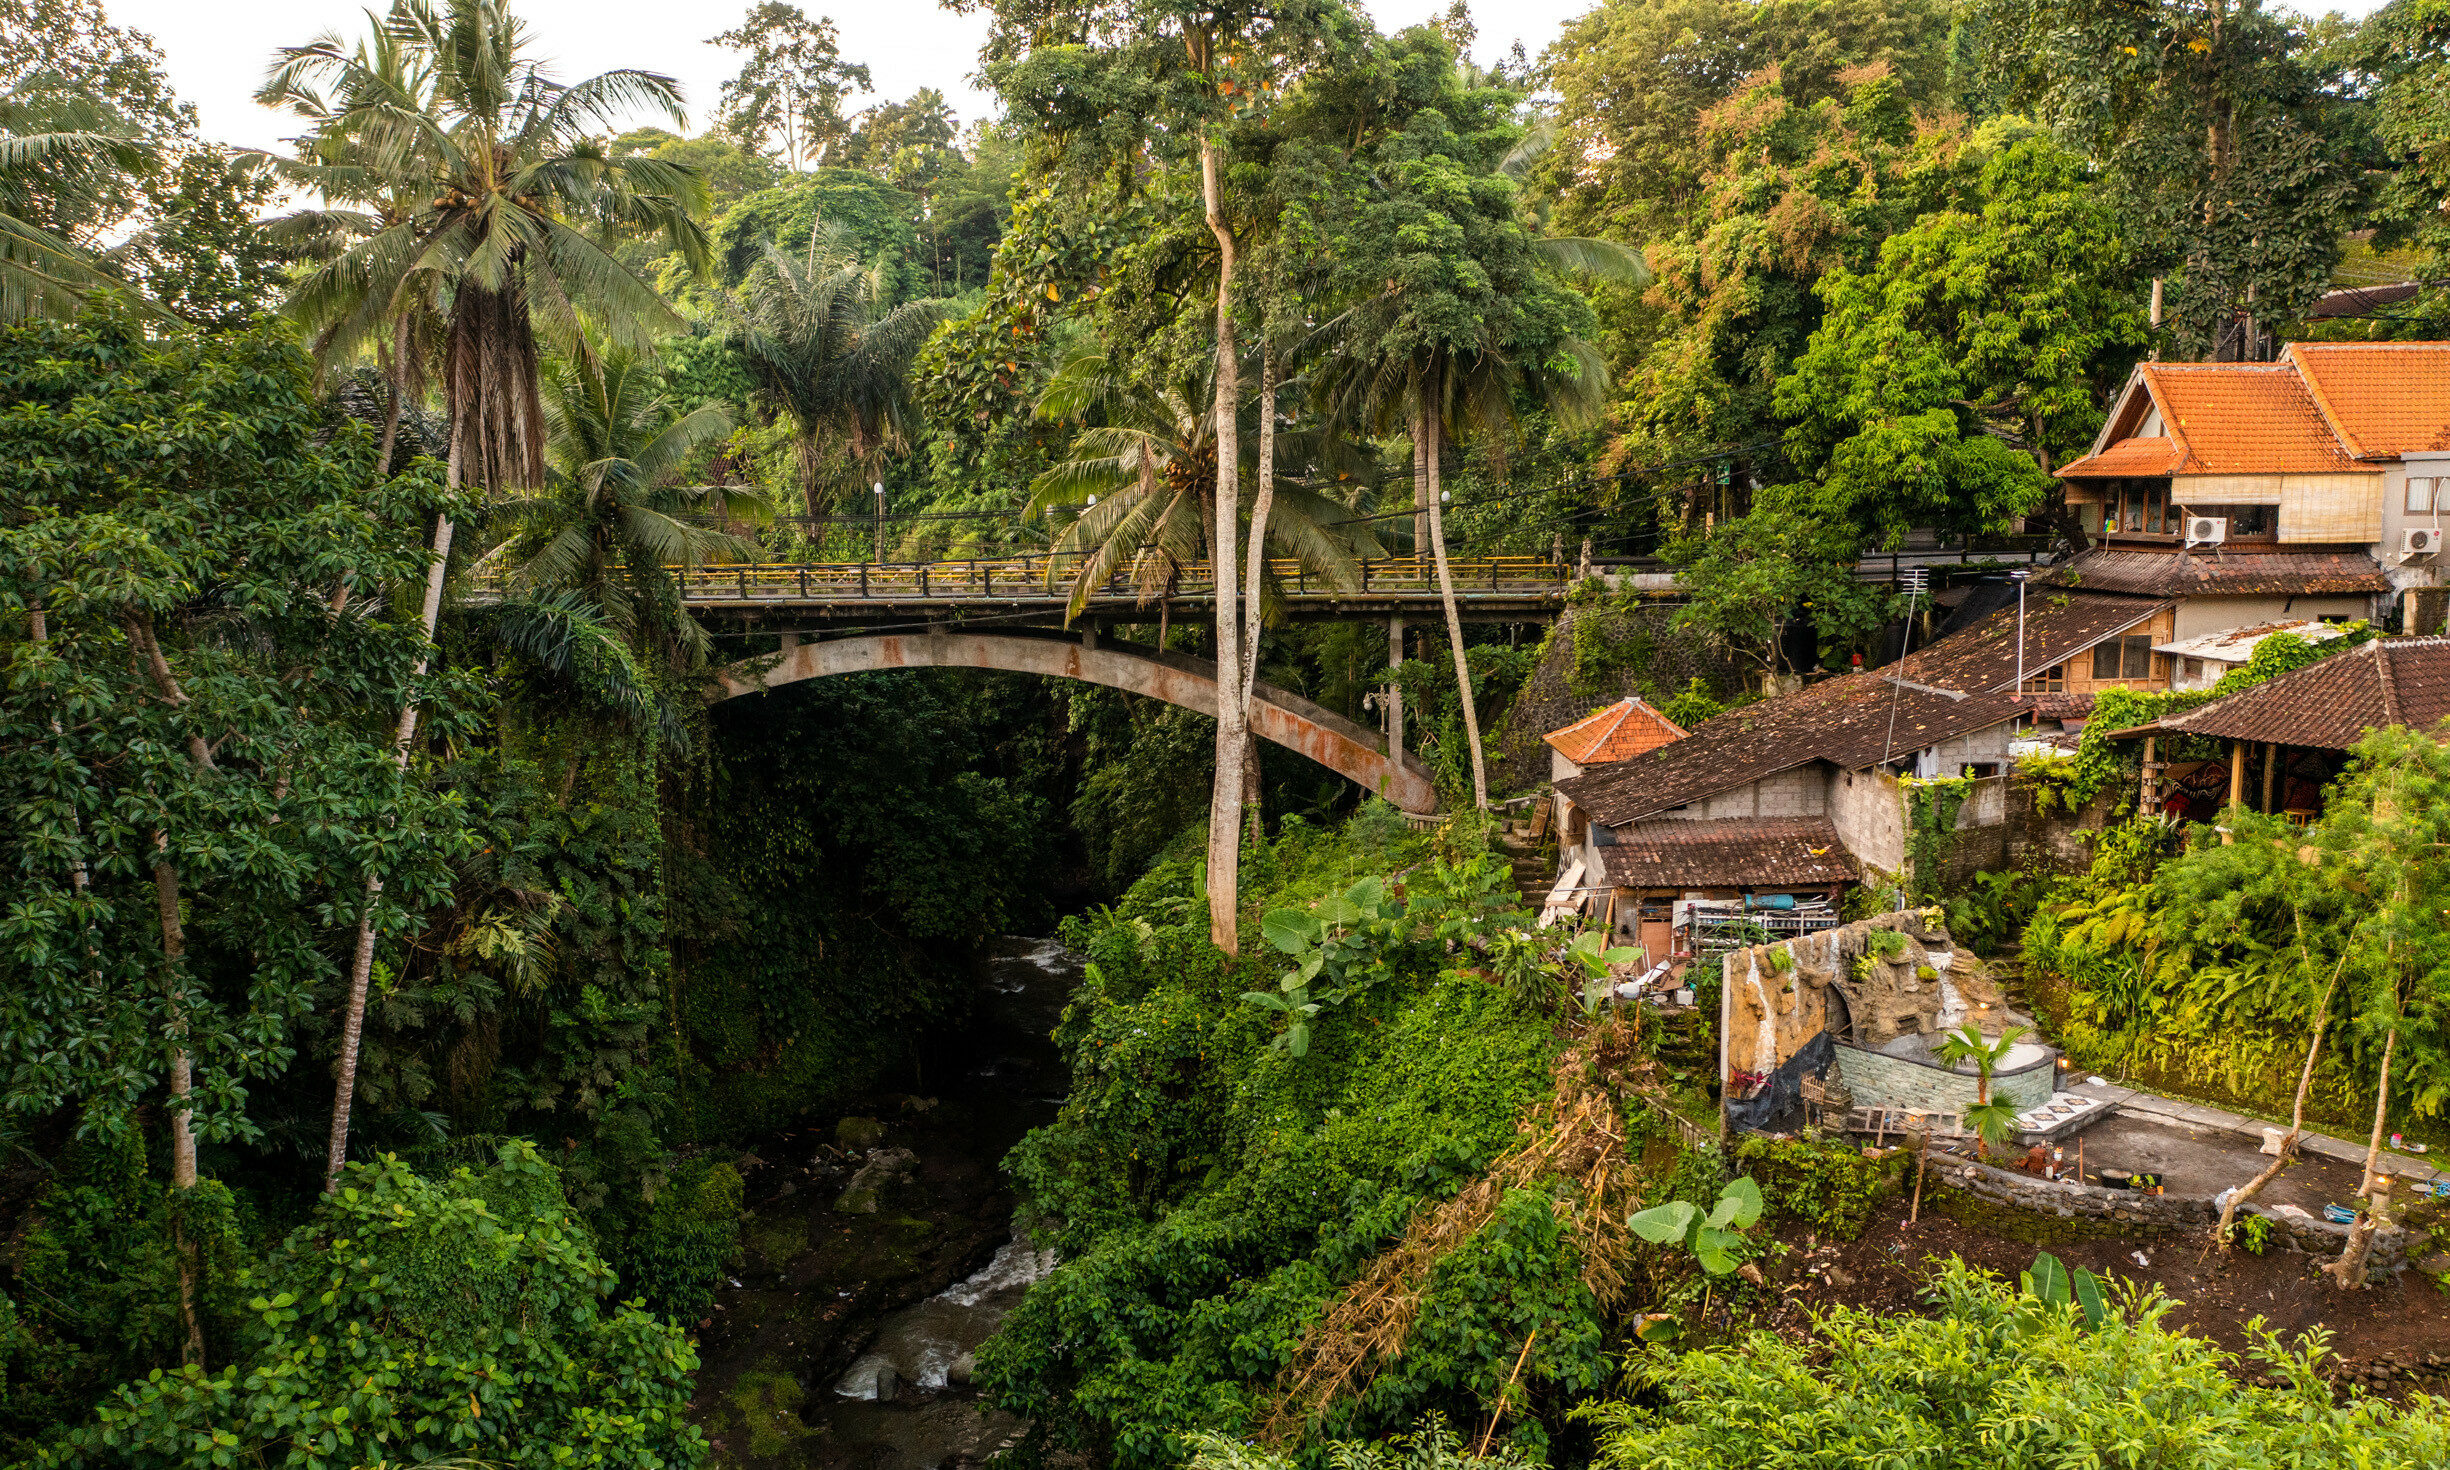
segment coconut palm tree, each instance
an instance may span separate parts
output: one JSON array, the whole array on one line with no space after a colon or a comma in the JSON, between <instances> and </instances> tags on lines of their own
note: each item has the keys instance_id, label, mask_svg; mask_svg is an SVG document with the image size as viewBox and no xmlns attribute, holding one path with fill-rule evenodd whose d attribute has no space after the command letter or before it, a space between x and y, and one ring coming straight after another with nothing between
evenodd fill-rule
<instances>
[{"instance_id":1,"label":"coconut palm tree","mask_svg":"<svg viewBox=\"0 0 2450 1470\"><path fill-rule=\"evenodd\" d=\"M1086 350L1068 356L1050 378L1036 408L1041 419L1086 424L1076 431L1067 457L1034 480L1025 516L1066 517L1051 543L1054 552L1076 556L1068 612L1077 617L1096 588L1127 570L1142 606L1157 600L1185 566L1207 559L1217 470L1212 359L1202 354L1167 377L1122 372L1104 352ZM1266 548L1340 588L1358 583L1358 558L1384 553L1348 502L1280 472L1262 530ZM1273 461L1327 475L1355 468L1359 456L1332 436L1304 432L1275 434ZM1258 487L1244 486L1242 511L1254 511Z\"/></svg>"},{"instance_id":2,"label":"coconut palm tree","mask_svg":"<svg viewBox=\"0 0 2450 1470\"><path fill-rule=\"evenodd\" d=\"M820 222L799 255L768 243L743 284L744 309L730 339L747 368L759 400L792 423L807 515L819 517L842 483L861 484L880 476L884 457L907 448L910 368L926 338L946 317L947 303L927 299L892 308L881 263L865 266L839 230ZM841 476L828 478L823 462L828 443L842 452Z\"/></svg>"},{"instance_id":3,"label":"coconut palm tree","mask_svg":"<svg viewBox=\"0 0 2450 1470\"><path fill-rule=\"evenodd\" d=\"M711 258L696 212L704 208L704 187L688 167L643 155L611 158L599 138L640 108L686 121L677 82L658 73L623 68L564 85L527 54L529 31L501 0L396 0L372 42L349 50L333 35L282 53L265 93L321 120L302 157L278 162L289 180L359 209L321 213L338 249L294 290L288 305L327 356L357 352L423 308L443 313L440 376L458 479L504 492L542 484L547 433L538 392L539 331L575 343L582 315L615 342L637 349L684 325L669 306L589 232L622 226L657 231L695 268Z\"/></svg>"},{"instance_id":4,"label":"coconut palm tree","mask_svg":"<svg viewBox=\"0 0 2450 1470\"><path fill-rule=\"evenodd\" d=\"M397 117L429 115L437 105L429 55L369 13L370 33L355 44L349 67L336 69L327 64L345 43L333 32L307 47L287 50L255 97L258 104L290 112L308 125L298 145L311 156L312 182L326 197L322 207L301 210L270 222L267 230L304 259L329 262L354 245L406 223L417 210L429 168L410 167L405 156L420 147L420 134L397 125ZM380 462L389 473L404 411L426 396L430 366L440 358L447 327L448 283L429 278L417 288L390 297L367 292L348 313L327 318L312 343L319 367L328 372L350 355L341 345L368 344L390 396L384 412ZM367 167L364 160L390 157L389 167ZM317 85L327 71L335 91Z\"/></svg>"},{"instance_id":5,"label":"coconut palm tree","mask_svg":"<svg viewBox=\"0 0 2450 1470\"><path fill-rule=\"evenodd\" d=\"M149 150L112 130L110 119L92 104L63 104L37 97L21 86L0 94L0 324L34 317L72 315L88 291L111 282L84 251L45 223L63 212L62 204L93 197L103 170L139 168Z\"/></svg>"},{"instance_id":6,"label":"coconut palm tree","mask_svg":"<svg viewBox=\"0 0 2450 1470\"><path fill-rule=\"evenodd\" d=\"M682 605L672 571L716 560L748 560L758 554L755 541L717 525L763 515L765 500L747 487L682 484L681 474L695 453L731 432L729 412L714 403L684 413L662 392L659 378L637 355L624 348L608 347L554 363L545 374L543 399L549 432L548 483L541 493L501 503L498 524L504 535L485 561L503 569L506 590L531 598L572 591L601 611L607 623L640 651L660 642L666 657L677 663L700 663L710 646L710 638Z\"/></svg>"},{"instance_id":7,"label":"coconut palm tree","mask_svg":"<svg viewBox=\"0 0 2450 1470\"><path fill-rule=\"evenodd\" d=\"M1519 398L1538 403L1567 425L1588 422L1604 408L1611 380L1597 347L1575 335L1525 345L1511 340L1486 312L1444 313L1422 301L1441 292L1417 293L1395 283L1366 299L1337 324L1345 361L1321 378L1323 392L1338 419L1368 424L1381 431L1401 425L1411 440L1415 494L1415 556L1425 541L1433 558L1455 668L1477 807L1487 808L1485 760L1443 525L1442 459L1445 443L1482 439L1500 470L1517 427ZM1540 273L1640 283L1649 277L1638 251L1609 242L1571 236L1525 240Z\"/></svg>"},{"instance_id":8,"label":"coconut palm tree","mask_svg":"<svg viewBox=\"0 0 2450 1470\"><path fill-rule=\"evenodd\" d=\"M695 214L705 206L704 187L689 168L643 155L611 158L598 138L641 106L686 122L678 85L670 76L625 68L563 85L527 53L528 31L501 0L395 0L375 41L352 51L332 35L283 52L266 87L277 95L325 99L325 113L301 158L277 163L291 182L360 209L358 221L331 220L331 256L300 283L287 304L328 361L399 333L403 318L431 312L442 321L439 377L449 429L447 480L509 493L543 484L548 431L539 390L538 330L576 344L582 312L617 343L644 350L654 335L682 325L670 307L581 226L659 230L694 268L711 256ZM373 950L372 910L380 888L370 875L343 1019L325 1186L335 1189L343 1163ZM448 517L437 519L421 615L429 643L437 623L453 529ZM407 703L395 731L396 757L405 765L415 735L419 706Z\"/></svg>"}]
</instances>

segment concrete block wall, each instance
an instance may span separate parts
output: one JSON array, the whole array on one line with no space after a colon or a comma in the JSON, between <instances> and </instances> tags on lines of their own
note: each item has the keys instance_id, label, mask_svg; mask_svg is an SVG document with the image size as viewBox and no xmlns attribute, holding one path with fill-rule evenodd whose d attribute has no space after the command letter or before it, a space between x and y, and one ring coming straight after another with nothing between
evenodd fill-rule
<instances>
[{"instance_id":1,"label":"concrete block wall","mask_svg":"<svg viewBox=\"0 0 2450 1470\"><path fill-rule=\"evenodd\" d=\"M1899 873L1905 863L1904 824L1898 784L1894 779L1876 770L1848 771L1824 767L1827 812L1842 841L1863 867L1888 875Z\"/></svg>"},{"instance_id":2,"label":"concrete block wall","mask_svg":"<svg viewBox=\"0 0 2450 1470\"><path fill-rule=\"evenodd\" d=\"M1978 1076L1842 1044L1837 1048L1835 1068L1859 1106L1895 1107L1928 1112L1961 1113L1977 1105L1980 1091ZM2024 1111L2046 1103L2055 1092L2057 1068L2053 1057L2011 1073L1997 1074L1993 1080L1993 1097Z\"/></svg>"},{"instance_id":3,"label":"concrete block wall","mask_svg":"<svg viewBox=\"0 0 2450 1470\"><path fill-rule=\"evenodd\" d=\"M1806 767L1775 774L1660 816L1687 819L1818 816L1827 815L1825 780L1818 767Z\"/></svg>"},{"instance_id":4,"label":"concrete block wall","mask_svg":"<svg viewBox=\"0 0 2450 1470\"><path fill-rule=\"evenodd\" d=\"M2060 1217L2098 1219L2178 1233L2216 1225L2220 1211L2213 1199L2147 1194L2064 1181L2051 1181L1950 1155L1935 1155L1931 1167L1932 1178L1995 1203ZM2351 1227L2320 1220L2276 1214L2249 1203L2244 1211L2270 1219L2275 1248L2334 1258L2344 1250ZM2406 1263L2408 1240L2405 1230L2387 1226L2376 1234L2367 1260L2374 1271L2390 1271Z\"/></svg>"}]
</instances>

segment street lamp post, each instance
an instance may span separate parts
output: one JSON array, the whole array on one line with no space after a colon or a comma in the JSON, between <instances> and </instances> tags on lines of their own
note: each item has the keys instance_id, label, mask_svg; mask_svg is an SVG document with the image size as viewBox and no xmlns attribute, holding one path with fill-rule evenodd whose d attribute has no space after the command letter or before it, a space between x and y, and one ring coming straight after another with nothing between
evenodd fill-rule
<instances>
[{"instance_id":1,"label":"street lamp post","mask_svg":"<svg viewBox=\"0 0 2450 1470\"><path fill-rule=\"evenodd\" d=\"M874 560L879 565L883 565L885 491L881 481L873 484L874 506Z\"/></svg>"},{"instance_id":2,"label":"street lamp post","mask_svg":"<svg viewBox=\"0 0 2450 1470\"><path fill-rule=\"evenodd\" d=\"M2024 692L2025 674L2025 604L2026 584L2030 574L2028 570L2016 570L2009 573L2017 588L2018 609L2017 630L2016 689L2020 697Z\"/></svg>"}]
</instances>

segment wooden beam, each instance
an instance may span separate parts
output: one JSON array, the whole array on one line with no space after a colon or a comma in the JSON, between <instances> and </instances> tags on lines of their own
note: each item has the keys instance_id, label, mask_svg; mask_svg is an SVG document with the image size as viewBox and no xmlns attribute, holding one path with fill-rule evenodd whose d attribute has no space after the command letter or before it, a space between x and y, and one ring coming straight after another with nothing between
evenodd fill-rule
<instances>
[{"instance_id":1,"label":"wooden beam","mask_svg":"<svg viewBox=\"0 0 2450 1470\"><path fill-rule=\"evenodd\" d=\"M2230 776L2228 806L2232 813L2243 805L2244 795L2246 741L2233 739L2230 743ZM2223 844L2234 842L2234 833L2223 826Z\"/></svg>"},{"instance_id":2,"label":"wooden beam","mask_svg":"<svg viewBox=\"0 0 2450 1470\"><path fill-rule=\"evenodd\" d=\"M2279 761L2280 746L2274 742L2265 742L2261 790L2261 809L2266 815L2275 812L2274 801L2276 772Z\"/></svg>"}]
</instances>

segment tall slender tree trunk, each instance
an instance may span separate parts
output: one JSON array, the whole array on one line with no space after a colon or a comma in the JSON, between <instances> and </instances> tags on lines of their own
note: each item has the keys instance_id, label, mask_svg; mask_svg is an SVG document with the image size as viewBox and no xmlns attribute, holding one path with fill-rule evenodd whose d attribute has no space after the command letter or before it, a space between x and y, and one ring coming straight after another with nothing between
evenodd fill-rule
<instances>
[{"instance_id":1,"label":"tall slender tree trunk","mask_svg":"<svg viewBox=\"0 0 2450 1470\"><path fill-rule=\"evenodd\" d=\"M1241 706L1244 755L1242 800L1249 840L1256 842L1265 839L1261 808L1263 793L1257 743L1248 730L1259 658L1267 534L1274 493L1278 368L1273 343L1263 336L1254 507L1248 533L1247 578L1243 606L1242 663L1234 689Z\"/></svg>"},{"instance_id":2,"label":"tall slender tree trunk","mask_svg":"<svg viewBox=\"0 0 2450 1470\"><path fill-rule=\"evenodd\" d=\"M168 1021L172 1186L180 1195L195 1188L199 1177L192 1112L193 1066L185 1002L184 937L177 872L170 856L167 832L157 827L152 833L157 914L164 964L164 991ZM204 1362L204 1342L197 1302L201 1274L199 1254L173 1207L172 1237L179 1263L182 1319L185 1329L183 1361L201 1367ZM176 710L190 701L170 667L147 618L128 613L122 621L134 656L161 700ZM189 730L187 743L191 762L200 772L216 768L211 748L199 731Z\"/></svg>"},{"instance_id":3,"label":"tall slender tree trunk","mask_svg":"<svg viewBox=\"0 0 2450 1470\"><path fill-rule=\"evenodd\" d=\"M2296 1148L2302 1135L2305 1108L2329 1016L2329 1006L2345 969L2346 957L2344 953L2322 1000L2295 1096L2290 1129L2280 1142L2277 1157L2244 1186L2233 1192L2223 1205L2214 1240L2225 1255L2232 1247L2234 1223L2238 1210L2255 1197L2294 1161Z\"/></svg>"},{"instance_id":4,"label":"tall slender tree trunk","mask_svg":"<svg viewBox=\"0 0 2450 1470\"><path fill-rule=\"evenodd\" d=\"M2320 1268L2334 1278L2334 1285L2343 1291L2361 1288L2366 1282L2366 1262L2391 1190L2378 1167L2387 1113L2391 1069L2398 1027L2395 1023L2386 1035L2374 1118L2359 1196L2367 1201L2339 1260Z\"/></svg>"},{"instance_id":5,"label":"tall slender tree trunk","mask_svg":"<svg viewBox=\"0 0 2450 1470\"><path fill-rule=\"evenodd\" d=\"M182 1195L196 1187L199 1177L192 1111L193 1071L184 1001L184 939L177 874L169 856L167 834L157 829L153 834L155 858L152 868L165 970L171 1052L169 1074L172 1189ZM205 1346L198 1303L201 1272L200 1251L187 1234L177 1203L173 1203L172 1240L178 1262L183 1339L182 1362L201 1368L205 1362Z\"/></svg>"},{"instance_id":6,"label":"tall slender tree trunk","mask_svg":"<svg viewBox=\"0 0 2450 1470\"><path fill-rule=\"evenodd\" d=\"M1413 478L1415 511L1413 517L1413 555L1416 563L1424 553L1430 538L1429 510L1431 495L1426 441L1416 421L1413 442Z\"/></svg>"},{"instance_id":7,"label":"tall slender tree trunk","mask_svg":"<svg viewBox=\"0 0 2450 1470\"><path fill-rule=\"evenodd\" d=\"M356 1073L361 1048L363 1023L375 943L373 917L382 889L380 874L371 868L366 875L342 1024L341 1041L327 1145L325 1192L335 1192L346 1160ZM415 665L414 676L421 678L429 667L454 531L452 522L446 513L437 517L433 534L433 560L429 566L421 613L425 649ZM397 768L405 772L421 710L413 694L404 703L394 734L394 757ZM461 455L459 417L455 415L446 479L449 489L455 493L460 483Z\"/></svg>"},{"instance_id":8,"label":"tall slender tree trunk","mask_svg":"<svg viewBox=\"0 0 2450 1470\"><path fill-rule=\"evenodd\" d=\"M1456 671L1462 718L1467 739L1476 810L1487 810L1489 803L1482 743L1463 634L1443 530L1440 485L1440 419L1424 399L1415 435L1416 454L1426 454L1426 499L1430 539Z\"/></svg>"},{"instance_id":9,"label":"tall slender tree trunk","mask_svg":"<svg viewBox=\"0 0 2450 1470\"><path fill-rule=\"evenodd\" d=\"M1216 313L1216 385L1214 413L1217 459L1212 568L1216 602L1217 729L1208 844L1207 884L1213 942L1229 954L1238 954L1238 869L1241 837L1243 758L1247 734L1244 704L1235 685L1242 663L1236 568L1238 521L1238 365L1233 313L1237 241L1223 214L1217 144L1204 135L1200 153L1206 220L1220 250Z\"/></svg>"}]
</instances>

